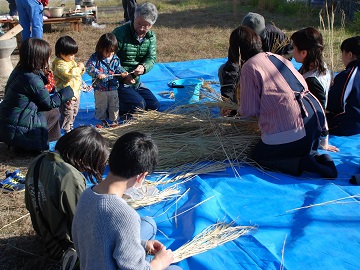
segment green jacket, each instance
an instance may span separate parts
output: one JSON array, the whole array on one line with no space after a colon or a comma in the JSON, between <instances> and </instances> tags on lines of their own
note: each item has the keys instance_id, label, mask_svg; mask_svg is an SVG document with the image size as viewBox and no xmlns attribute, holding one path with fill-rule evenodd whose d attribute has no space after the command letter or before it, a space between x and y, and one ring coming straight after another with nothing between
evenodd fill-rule
<instances>
[{"instance_id":1,"label":"green jacket","mask_svg":"<svg viewBox=\"0 0 360 270\"><path fill-rule=\"evenodd\" d=\"M131 72L140 64L144 66L145 70L144 74L149 72L153 67L156 62L157 55L156 52L156 38L155 33L150 30L148 32L145 36L143 42L141 43L137 40L137 36L134 27L133 22L131 22L118 27L113 30L113 34L116 36L118 43L118 50L117 54L120 59L122 67L124 67L126 71ZM138 75L135 79L136 81L136 86L140 80Z\"/></svg>"},{"instance_id":2,"label":"green jacket","mask_svg":"<svg viewBox=\"0 0 360 270\"><path fill-rule=\"evenodd\" d=\"M59 154L49 152L41 162L38 183L38 194L40 209L47 224L42 220L35 208L34 183L33 179L35 163L41 155L33 160L30 165L26 176L25 195L25 201L26 207L30 213L32 224L34 229L41 238L45 246L48 253L55 259L60 259L63 253L64 249L73 244L71 236L71 228L77 202L81 194L86 189L86 183L84 175L71 165L65 162Z\"/></svg>"}]
</instances>

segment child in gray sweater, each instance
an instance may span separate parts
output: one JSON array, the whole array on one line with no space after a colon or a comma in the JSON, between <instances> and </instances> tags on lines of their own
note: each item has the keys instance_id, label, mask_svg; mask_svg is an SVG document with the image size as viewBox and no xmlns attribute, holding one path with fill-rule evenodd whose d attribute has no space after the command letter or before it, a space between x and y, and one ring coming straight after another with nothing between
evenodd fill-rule
<instances>
[{"instance_id":1,"label":"child in gray sweater","mask_svg":"<svg viewBox=\"0 0 360 270\"><path fill-rule=\"evenodd\" d=\"M134 269L139 270L152 269L156 270L171 269L182 269L174 265L169 267L170 263L174 260L172 252L157 240L140 240L140 215L122 199L125 190L134 186L139 186L148 174L153 172L157 164L158 150L154 142L147 136L139 132L130 132L119 138L113 148L109 158L109 165L110 171L106 179L97 185L84 191L78 202L72 226L73 239L80 261L80 269L84 270L91 269ZM149 263L145 258L147 253L154 255L154 259Z\"/></svg>"}]
</instances>

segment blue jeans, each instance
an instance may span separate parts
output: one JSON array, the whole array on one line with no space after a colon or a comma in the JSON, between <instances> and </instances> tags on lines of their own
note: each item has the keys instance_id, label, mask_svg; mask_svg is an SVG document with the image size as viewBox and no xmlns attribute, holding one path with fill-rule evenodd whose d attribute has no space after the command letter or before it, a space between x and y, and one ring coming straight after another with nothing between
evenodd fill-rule
<instances>
[{"instance_id":1,"label":"blue jeans","mask_svg":"<svg viewBox=\"0 0 360 270\"><path fill-rule=\"evenodd\" d=\"M157 228L157 226L153 218L149 217L141 217L141 223L140 232L141 240L151 240L155 239ZM165 270L180 270L183 269L176 265L171 265ZM152 256L147 256L147 259L149 262Z\"/></svg>"},{"instance_id":2,"label":"blue jeans","mask_svg":"<svg viewBox=\"0 0 360 270\"><path fill-rule=\"evenodd\" d=\"M157 230L157 226L153 218L149 217L141 217L140 234L141 240L151 240L155 239L156 234Z\"/></svg>"},{"instance_id":3,"label":"blue jeans","mask_svg":"<svg viewBox=\"0 0 360 270\"><path fill-rule=\"evenodd\" d=\"M17 10L16 1L14 0L7 0L7 1L9 4L9 15L12 16L16 16L18 14Z\"/></svg>"},{"instance_id":4,"label":"blue jeans","mask_svg":"<svg viewBox=\"0 0 360 270\"><path fill-rule=\"evenodd\" d=\"M23 29L21 33L22 37L22 42L31 37L42 38L43 34L43 5L37 0L16 0L16 4L18 11L20 25L21 25Z\"/></svg>"},{"instance_id":5,"label":"blue jeans","mask_svg":"<svg viewBox=\"0 0 360 270\"><path fill-rule=\"evenodd\" d=\"M119 98L119 115L127 114L128 113L132 113L138 108L149 110L159 110L160 106L159 102L152 92L144 84L140 82L138 86L134 86L120 83L118 90Z\"/></svg>"}]
</instances>

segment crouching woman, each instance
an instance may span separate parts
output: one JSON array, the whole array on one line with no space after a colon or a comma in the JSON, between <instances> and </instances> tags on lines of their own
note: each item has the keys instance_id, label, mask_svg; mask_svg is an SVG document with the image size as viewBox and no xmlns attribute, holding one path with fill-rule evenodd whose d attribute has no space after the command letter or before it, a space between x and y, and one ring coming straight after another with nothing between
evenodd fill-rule
<instances>
[{"instance_id":1,"label":"crouching woman","mask_svg":"<svg viewBox=\"0 0 360 270\"><path fill-rule=\"evenodd\" d=\"M257 117L262 138L253 150L252 157L262 167L295 175L299 175L304 171L314 172L325 178L337 178L337 171L334 163L328 154L320 155L317 151L318 147L331 151L338 151L337 148L328 144L328 134L325 114L318 100L309 92L306 81L288 60L279 55L262 52L260 38L252 29L242 26L233 31L230 38L231 52L241 65L240 88L240 101L239 114L246 117Z\"/></svg>"}]
</instances>

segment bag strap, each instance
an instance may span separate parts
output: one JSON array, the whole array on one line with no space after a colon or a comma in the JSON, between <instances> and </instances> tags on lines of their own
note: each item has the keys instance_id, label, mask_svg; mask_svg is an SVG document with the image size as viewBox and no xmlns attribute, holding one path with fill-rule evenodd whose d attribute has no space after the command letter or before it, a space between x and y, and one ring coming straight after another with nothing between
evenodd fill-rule
<instances>
[{"instance_id":1,"label":"bag strap","mask_svg":"<svg viewBox=\"0 0 360 270\"><path fill-rule=\"evenodd\" d=\"M34 183L35 203L35 209L41 221L52 237L63 249L65 251L74 244L64 241L60 241L56 239L52 233L51 229L49 224L43 215L43 214L40 207L38 193L38 183L40 170L40 166L42 162L46 155L47 154L44 154L38 159L34 167L34 171L33 178Z\"/></svg>"}]
</instances>

